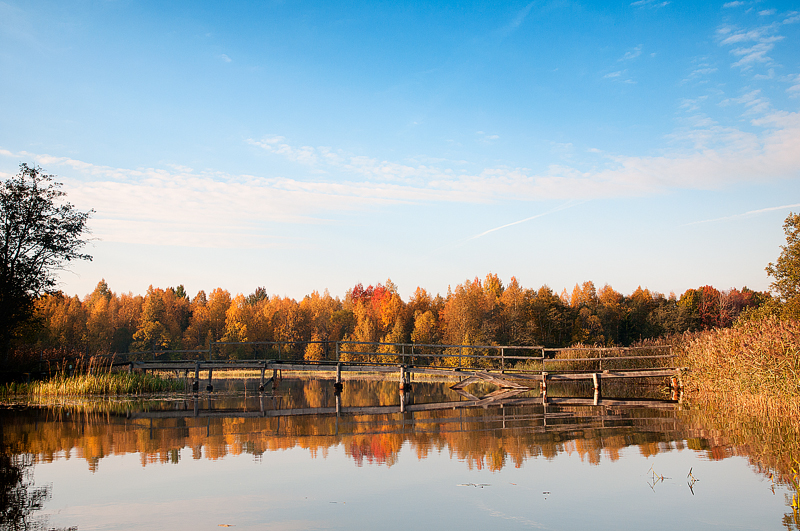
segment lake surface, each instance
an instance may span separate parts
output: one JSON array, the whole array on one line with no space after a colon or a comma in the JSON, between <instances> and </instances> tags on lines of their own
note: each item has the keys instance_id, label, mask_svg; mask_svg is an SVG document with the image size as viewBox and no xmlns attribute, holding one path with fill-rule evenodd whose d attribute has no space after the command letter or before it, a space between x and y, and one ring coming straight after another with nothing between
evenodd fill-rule
<instances>
[{"instance_id":1,"label":"lake surface","mask_svg":"<svg viewBox=\"0 0 800 531\"><path fill-rule=\"evenodd\" d=\"M633 406L604 399L596 406L589 401L544 405L537 396L520 395L501 405L467 408L456 405L461 398L444 383L416 383L402 405L396 382L350 380L338 400L330 380L282 379L277 390L262 396L246 393L232 381L212 393L119 401L88 400L42 405L8 405L0 409L4 453L27 474L26 493L44 493L42 507L27 514L24 521L49 528L204 530L230 526L239 529L579 529L795 529L788 490L751 465L741 449L726 446L720 437L686 422L680 405L670 401L640 401ZM447 409L413 410L447 402ZM469 392L481 396L492 389L475 388ZM0 529L15 529L7 520Z\"/></svg>"}]
</instances>

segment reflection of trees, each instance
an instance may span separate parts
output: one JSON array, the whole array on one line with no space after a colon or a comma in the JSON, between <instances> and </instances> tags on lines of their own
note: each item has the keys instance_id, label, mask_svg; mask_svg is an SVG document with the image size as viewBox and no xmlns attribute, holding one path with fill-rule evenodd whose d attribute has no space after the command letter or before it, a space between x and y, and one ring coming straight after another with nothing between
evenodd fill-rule
<instances>
[{"instance_id":1,"label":"reflection of trees","mask_svg":"<svg viewBox=\"0 0 800 531\"><path fill-rule=\"evenodd\" d=\"M497 470L511 465L518 467L531 457L551 458L562 452L577 452L586 462L597 463L601 458L617 460L621 449L635 444L645 456L674 448L682 438L672 412L626 411L624 417L615 416L607 427L598 425L595 407L564 406L559 410L570 417L560 429L552 418L546 429L541 425L542 405L426 411L372 415L312 415L276 418L204 418L192 416L192 400L167 405L170 410L186 408L186 418L126 419L125 407L113 402L98 402L54 408L30 408L5 417L6 440L13 441L39 461L49 462L63 455L85 459L94 471L106 456L138 452L143 466L153 462L174 463L182 457L180 449L191 449L184 457L216 459L227 455L250 454L258 456L266 452L294 448L306 448L314 456L325 456L330 448L340 446L356 463L395 464L403 446L420 458L443 449L472 468ZM307 380L284 380L276 397L266 396L267 408L333 407L335 400L331 381ZM361 380L347 380L341 407L400 406L396 382ZM415 382L412 398L419 403L459 400L444 384ZM244 409L242 398L215 398L213 409ZM259 412L258 396L247 402L248 411ZM143 409L164 409L164 403L145 404ZM201 409L210 407L203 401Z\"/></svg>"},{"instance_id":2,"label":"reflection of trees","mask_svg":"<svg viewBox=\"0 0 800 531\"><path fill-rule=\"evenodd\" d=\"M30 531L46 529L46 517L36 516L35 512L42 509L46 500L51 497L50 486L34 487L33 474L34 455L27 453L16 453L3 442L3 425L0 420L0 531Z\"/></svg>"},{"instance_id":3,"label":"reflection of trees","mask_svg":"<svg viewBox=\"0 0 800 531\"><path fill-rule=\"evenodd\" d=\"M800 500L798 485L800 478L800 419L797 415L778 408L767 399L750 399L740 396L738 401L732 397L710 393L696 393L694 397L695 407L681 412L687 431L689 448L705 452L708 459L717 460L736 455L746 457L757 472L789 486L790 496L786 501L788 512L782 522L787 529L800 530L800 510L796 505ZM791 496L796 497L793 507Z\"/></svg>"},{"instance_id":4,"label":"reflection of trees","mask_svg":"<svg viewBox=\"0 0 800 531\"><path fill-rule=\"evenodd\" d=\"M517 406L408 412L376 415L306 416L275 418L192 418L192 401L174 403L154 402L131 408L139 411L188 408L184 418L126 419L126 402L83 402L58 408L30 408L19 411L0 410L0 427L4 440L19 455L2 454L2 530L35 528L5 524L16 516L5 512L10 498L23 500L12 505L28 515L40 507L48 495L46 489L33 489L32 478L25 474L32 462L49 462L62 456L83 458L94 471L106 456L138 453L143 467L150 463L177 463L181 457L216 459L229 455L250 454L257 457L266 452L296 448L307 449L312 457L325 457L330 449L339 446L357 464L395 465L402 449L421 460L434 452L448 453L472 469L498 470L510 466L519 467L530 458L550 459L561 453L576 455L589 464L619 459L622 448L634 447L644 458L683 448L704 451L709 459L721 459L734 455L747 456L758 471L775 476L775 481L791 482L791 468L800 468L800 423L795 416L769 414L770 408L735 408L726 399L707 399L690 409L659 411L647 409L608 410L601 425L597 420L598 409L591 406L548 406L550 412L569 416L548 418L546 430L534 418L542 413L542 406ZM330 380L288 380L281 381L279 394L265 397L270 407L292 408L333 407L335 397ZM397 381L346 380L341 407L399 406ZM457 401L446 385L429 382L414 382L412 397L415 403ZM215 398L213 409L244 409L242 398ZM553 384L553 396L569 395L575 391L590 393L589 387L560 388ZM799 514L791 508L784 521L785 528L798 530ZM259 412L258 396L246 405L249 412ZM625 389L609 382L608 389L616 389L615 396L626 396Z\"/></svg>"},{"instance_id":5,"label":"reflection of trees","mask_svg":"<svg viewBox=\"0 0 800 531\"><path fill-rule=\"evenodd\" d=\"M33 487L32 471L33 457L29 454L13 455L4 448L0 455L0 531L44 529L44 524L41 519L34 518L33 513L43 507L44 503L50 496L50 487Z\"/></svg>"}]
</instances>

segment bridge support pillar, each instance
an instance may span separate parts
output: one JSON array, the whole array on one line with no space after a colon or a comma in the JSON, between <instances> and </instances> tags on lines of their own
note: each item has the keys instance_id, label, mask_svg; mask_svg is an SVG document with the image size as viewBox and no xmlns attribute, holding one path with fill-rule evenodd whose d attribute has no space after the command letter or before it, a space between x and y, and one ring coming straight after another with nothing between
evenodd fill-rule
<instances>
[{"instance_id":1,"label":"bridge support pillar","mask_svg":"<svg viewBox=\"0 0 800 531\"><path fill-rule=\"evenodd\" d=\"M546 372L542 372L541 375L542 378L541 383L541 394L544 400L546 400L547 392L547 383L548 373Z\"/></svg>"},{"instance_id":2,"label":"bridge support pillar","mask_svg":"<svg viewBox=\"0 0 800 531\"><path fill-rule=\"evenodd\" d=\"M195 373L194 380L192 385L192 389L195 393L199 392L199 381L200 363L196 361L195 368Z\"/></svg>"},{"instance_id":3,"label":"bridge support pillar","mask_svg":"<svg viewBox=\"0 0 800 531\"><path fill-rule=\"evenodd\" d=\"M406 406L409 404L411 395L410 392L404 392L401 387L400 394L400 412L404 414L406 410Z\"/></svg>"},{"instance_id":4,"label":"bridge support pillar","mask_svg":"<svg viewBox=\"0 0 800 531\"><path fill-rule=\"evenodd\" d=\"M334 386L334 390L337 395L341 393L343 389L343 386L341 372L341 363L337 363L336 370L336 374ZM337 407L337 414L338 412L338 405Z\"/></svg>"},{"instance_id":5,"label":"bridge support pillar","mask_svg":"<svg viewBox=\"0 0 800 531\"><path fill-rule=\"evenodd\" d=\"M680 400L682 393L682 383L679 375L675 375L671 377L670 382L671 400Z\"/></svg>"},{"instance_id":6,"label":"bridge support pillar","mask_svg":"<svg viewBox=\"0 0 800 531\"><path fill-rule=\"evenodd\" d=\"M408 391L411 391L410 374L407 369L404 365L400 365L400 374L399 389L402 394Z\"/></svg>"}]
</instances>

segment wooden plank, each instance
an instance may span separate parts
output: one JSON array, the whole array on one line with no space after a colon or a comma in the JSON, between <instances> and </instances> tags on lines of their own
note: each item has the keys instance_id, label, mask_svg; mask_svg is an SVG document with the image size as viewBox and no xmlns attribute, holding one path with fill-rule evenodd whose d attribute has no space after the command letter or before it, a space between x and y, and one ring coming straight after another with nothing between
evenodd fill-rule
<instances>
[{"instance_id":1,"label":"wooden plank","mask_svg":"<svg viewBox=\"0 0 800 531\"><path fill-rule=\"evenodd\" d=\"M467 378L449 387L454 390L461 390L468 385L482 381L480 377L476 375L472 375Z\"/></svg>"},{"instance_id":2,"label":"wooden plank","mask_svg":"<svg viewBox=\"0 0 800 531\"><path fill-rule=\"evenodd\" d=\"M462 389L454 389L458 394L464 397L468 400L476 402L480 400L477 396L473 395Z\"/></svg>"},{"instance_id":3,"label":"wooden plank","mask_svg":"<svg viewBox=\"0 0 800 531\"><path fill-rule=\"evenodd\" d=\"M599 373L603 379L614 378L634 378L657 377L669 377L676 374L676 370L639 370L641 371L611 372L603 372ZM564 380L589 380L593 379L594 372L589 372L585 373L548 373L548 379L553 381Z\"/></svg>"},{"instance_id":4,"label":"wooden plank","mask_svg":"<svg viewBox=\"0 0 800 531\"><path fill-rule=\"evenodd\" d=\"M679 401L622 400L614 399L602 399L598 405L606 407L624 407L664 409L675 409ZM548 405L573 406L594 406L593 399L575 398L548 397Z\"/></svg>"},{"instance_id":5,"label":"wooden plank","mask_svg":"<svg viewBox=\"0 0 800 531\"><path fill-rule=\"evenodd\" d=\"M480 407L488 405L494 402L513 397L527 391L527 389L518 389L501 389L490 394L481 399L474 405Z\"/></svg>"},{"instance_id":6,"label":"wooden plank","mask_svg":"<svg viewBox=\"0 0 800 531\"><path fill-rule=\"evenodd\" d=\"M502 388L506 388L529 389L528 387L516 383L503 376L499 375L495 375L490 373L486 371L479 371L475 373L475 377L479 378L487 382L495 384Z\"/></svg>"},{"instance_id":7,"label":"wooden plank","mask_svg":"<svg viewBox=\"0 0 800 531\"><path fill-rule=\"evenodd\" d=\"M673 358L678 356L675 354L664 354L662 355L632 356L618 356L604 357L582 358L569 358L547 357L545 358L547 362L561 361L564 362L598 361L621 360L655 359Z\"/></svg>"}]
</instances>

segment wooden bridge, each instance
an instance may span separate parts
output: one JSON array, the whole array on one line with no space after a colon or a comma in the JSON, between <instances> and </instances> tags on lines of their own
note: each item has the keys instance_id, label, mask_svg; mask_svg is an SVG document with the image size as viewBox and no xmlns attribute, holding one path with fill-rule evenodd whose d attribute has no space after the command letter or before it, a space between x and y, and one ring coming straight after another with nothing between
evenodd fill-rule
<instances>
[{"instance_id":1,"label":"wooden bridge","mask_svg":"<svg viewBox=\"0 0 800 531\"><path fill-rule=\"evenodd\" d=\"M258 391L264 392L267 385L285 371L307 373L332 378L335 391L340 393L344 387L342 373L397 375L401 394L410 391L413 375L432 375L461 379L451 388L476 405L486 405L539 388L542 400L547 401L547 388L549 383L588 380L592 382L595 404L601 399L602 381L613 379L667 379L675 398L682 387L680 367L674 366L675 355L670 346L603 348L590 347L548 348L538 346L442 345L341 341L337 342L215 342L206 350L153 351L114 356L113 365L127 365L130 371L174 371L188 382L192 372L191 390L200 392L200 372L207 373L206 391L213 391L213 371L244 370L260 372ZM475 383L493 384L498 389L481 398L470 393L465 388ZM306 359L302 352L298 353L297 345L307 345L320 343L321 359ZM232 359L231 352L239 356L246 348L251 353L264 352L264 358Z\"/></svg>"}]
</instances>

